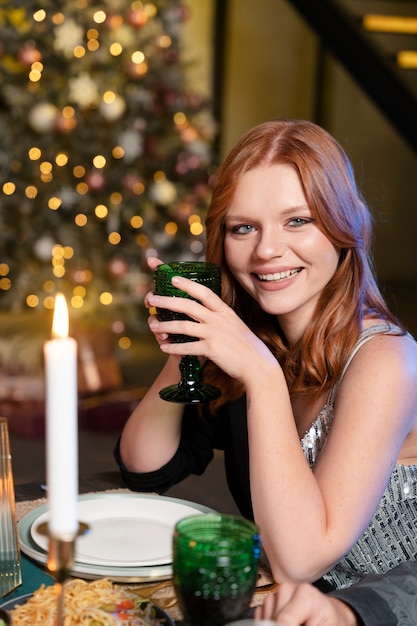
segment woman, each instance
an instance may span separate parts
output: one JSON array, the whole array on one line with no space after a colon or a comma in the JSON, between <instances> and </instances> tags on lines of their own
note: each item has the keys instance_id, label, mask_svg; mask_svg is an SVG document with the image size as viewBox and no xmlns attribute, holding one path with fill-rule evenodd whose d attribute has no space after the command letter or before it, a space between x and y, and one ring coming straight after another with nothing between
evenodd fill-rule
<instances>
[{"instance_id":1,"label":"woman","mask_svg":"<svg viewBox=\"0 0 417 626\"><path fill-rule=\"evenodd\" d=\"M168 360L163 370L124 428L116 455L128 485L133 489L163 491L190 473L203 473L216 448L224 449L229 487L242 513L258 522L274 577L278 581L314 581L322 576L335 587L348 586L368 572L382 572L417 554L417 346L388 309L375 282L370 259L371 217L355 183L350 162L339 144L323 129L307 121L276 120L261 125L248 132L228 155L216 175L211 205L207 215L207 260L222 265L222 299L203 286L176 276L172 282L200 302L148 294L146 304L188 314L194 321L159 322L153 314L148 323ZM178 360L183 352L206 359L205 377L223 388L220 400L205 407L200 417L196 408L167 403L159 399L158 390L178 380ZM201 341L184 344L169 343L167 332L197 336ZM161 261L151 258L151 270Z\"/></svg>"}]
</instances>

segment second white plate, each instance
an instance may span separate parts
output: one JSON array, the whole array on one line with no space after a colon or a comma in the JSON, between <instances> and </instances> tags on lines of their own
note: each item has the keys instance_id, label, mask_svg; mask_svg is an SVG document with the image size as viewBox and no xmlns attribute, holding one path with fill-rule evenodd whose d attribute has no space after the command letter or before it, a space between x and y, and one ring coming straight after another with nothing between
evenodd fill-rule
<instances>
[{"instance_id":1,"label":"second white plate","mask_svg":"<svg viewBox=\"0 0 417 626\"><path fill-rule=\"evenodd\" d=\"M88 531L77 538L75 556L77 563L115 567L139 567L172 564L172 535L175 524L181 518L197 514L202 514L201 507L192 503L179 502L174 499L152 496L133 494L102 494L88 496L80 496L78 504L78 520L88 525ZM48 522L48 511L37 518L30 528L30 533L33 540L43 550L48 551L48 538L38 528Z\"/></svg>"}]
</instances>

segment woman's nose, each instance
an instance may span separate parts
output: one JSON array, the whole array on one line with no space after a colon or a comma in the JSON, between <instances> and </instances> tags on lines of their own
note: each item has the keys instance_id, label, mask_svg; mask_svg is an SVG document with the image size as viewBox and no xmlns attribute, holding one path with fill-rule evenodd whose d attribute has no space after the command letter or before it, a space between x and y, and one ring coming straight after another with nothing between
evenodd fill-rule
<instances>
[{"instance_id":1,"label":"woman's nose","mask_svg":"<svg viewBox=\"0 0 417 626\"><path fill-rule=\"evenodd\" d=\"M258 258L267 259L277 257L282 257L285 251L286 247L285 239L282 234L275 229L269 229L266 231L262 231L259 235L255 253Z\"/></svg>"}]
</instances>

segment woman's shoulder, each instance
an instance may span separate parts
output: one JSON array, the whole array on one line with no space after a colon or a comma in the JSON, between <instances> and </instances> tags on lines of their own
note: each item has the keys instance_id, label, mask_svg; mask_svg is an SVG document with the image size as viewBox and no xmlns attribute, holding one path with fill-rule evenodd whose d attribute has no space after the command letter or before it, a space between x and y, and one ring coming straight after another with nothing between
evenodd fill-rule
<instances>
[{"instance_id":1,"label":"woman's shoulder","mask_svg":"<svg viewBox=\"0 0 417 626\"><path fill-rule=\"evenodd\" d=\"M369 376L385 373L393 379L404 377L404 381L417 381L417 343L413 336L405 331L401 327L385 322L374 322L364 324L359 340L345 367L345 378L350 378L349 374L354 376L361 372Z\"/></svg>"},{"instance_id":2,"label":"woman's shoulder","mask_svg":"<svg viewBox=\"0 0 417 626\"><path fill-rule=\"evenodd\" d=\"M410 385L415 386L417 400L417 343L414 338L400 327L387 322L375 320L366 320L358 341L346 362L341 376L330 392L330 399L334 401L337 392L343 388L355 386L360 382L372 386L379 381L383 386L388 380L391 384L396 383L399 389L410 388Z\"/></svg>"},{"instance_id":3,"label":"woman's shoulder","mask_svg":"<svg viewBox=\"0 0 417 626\"><path fill-rule=\"evenodd\" d=\"M375 432L380 432L382 437L392 437L395 442L403 441L416 431L417 425L417 344L406 334L391 333L381 330L357 350L338 385L333 388L330 400L334 408L334 425L337 418L343 429L345 424L359 432L365 440L375 439ZM401 450L400 457L417 458L417 441L409 439L408 444L409 451Z\"/></svg>"}]
</instances>

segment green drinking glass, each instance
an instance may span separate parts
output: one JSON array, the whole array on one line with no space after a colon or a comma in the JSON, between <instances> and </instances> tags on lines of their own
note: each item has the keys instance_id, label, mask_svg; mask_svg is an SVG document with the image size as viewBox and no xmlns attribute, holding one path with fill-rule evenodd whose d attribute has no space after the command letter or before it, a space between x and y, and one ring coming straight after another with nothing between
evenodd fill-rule
<instances>
[{"instance_id":1,"label":"green drinking glass","mask_svg":"<svg viewBox=\"0 0 417 626\"><path fill-rule=\"evenodd\" d=\"M173 580L177 598L187 626L223 626L229 622L246 617L256 585L261 549L261 542L257 526L251 521L232 515L212 513L183 518L176 524L173 539Z\"/></svg>"},{"instance_id":2,"label":"green drinking glass","mask_svg":"<svg viewBox=\"0 0 417 626\"><path fill-rule=\"evenodd\" d=\"M193 299L185 292L175 287L171 282L173 276L179 275L207 286L218 295L221 296L221 278L220 267L213 263L194 261L188 262L177 262L159 265L154 272L154 293L160 295ZM181 377L179 383L166 387L159 392L160 397L166 401L182 403L192 403L209 402L219 397L220 391L217 387L202 382L200 361L197 356L186 355L182 357L179 366ZM191 318L183 314L160 308L156 308L159 321L182 320L190 320ZM175 343L184 343L198 340L197 338L179 334L169 334L170 340Z\"/></svg>"}]
</instances>

